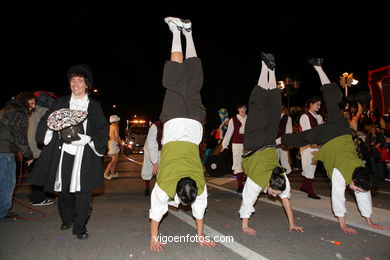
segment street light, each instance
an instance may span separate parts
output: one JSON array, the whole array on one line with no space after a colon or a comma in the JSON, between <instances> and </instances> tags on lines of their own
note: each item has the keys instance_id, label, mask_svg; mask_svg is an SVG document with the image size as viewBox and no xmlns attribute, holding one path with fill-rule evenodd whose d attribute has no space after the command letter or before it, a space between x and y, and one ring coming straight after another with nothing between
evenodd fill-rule
<instances>
[{"instance_id":1,"label":"street light","mask_svg":"<svg viewBox=\"0 0 390 260\"><path fill-rule=\"evenodd\" d=\"M355 85L359 82L353 78L353 73L344 72L340 78L340 84L344 89L345 87L345 97L349 96L348 95L348 87L352 86L350 85Z\"/></svg>"},{"instance_id":2,"label":"street light","mask_svg":"<svg viewBox=\"0 0 390 260\"><path fill-rule=\"evenodd\" d=\"M282 90L286 87L285 86L284 81L278 81L277 83L277 87Z\"/></svg>"}]
</instances>

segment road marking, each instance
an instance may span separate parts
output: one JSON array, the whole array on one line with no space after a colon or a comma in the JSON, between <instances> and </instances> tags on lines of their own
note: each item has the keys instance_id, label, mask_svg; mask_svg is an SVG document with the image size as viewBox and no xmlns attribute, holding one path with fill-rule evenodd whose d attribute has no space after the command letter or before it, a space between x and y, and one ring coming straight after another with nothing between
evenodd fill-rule
<instances>
[{"instance_id":1,"label":"road marking","mask_svg":"<svg viewBox=\"0 0 390 260\"><path fill-rule=\"evenodd\" d=\"M143 166L143 163L139 162L124 155L122 156L124 157L128 160L139 165Z\"/></svg>"},{"instance_id":2,"label":"road marking","mask_svg":"<svg viewBox=\"0 0 390 260\"><path fill-rule=\"evenodd\" d=\"M380 191L374 191L377 193L386 194L390 194L390 192Z\"/></svg>"},{"instance_id":3,"label":"road marking","mask_svg":"<svg viewBox=\"0 0 390 260\"><path fill-rule=\"evenodd\" d=\"M336 222L338 222L337 218L333 214L332 212L325 212L327 208L322 208L323 212L321 212L311 209L316 207L314 205L322 202L312 200L306 201L306 204L303 205L308 208L299 207L295 205L293 208L294 211L297 211L314 216L319 217ZM390 237L390 230L379 230L370 228L366 223L361 223L363 222L359 220L362 218L359 213L356 214L355 221L352 221L353 213L348 210L350 219L348 225L352 226L372 232L384 235ZM388 221L389 217L388 210L377 208L373 208L374 212L376 211L378 213L373 219L375 222L375 217L381 216L380 220L385 226L389 226L390 221ZM238 194L236 191L207 182L207 186L209 186L241 196L241 194ZM276 205L281 207L282 205L279 200L272 201L266 197L259 197L257 201L262 201L271 204ZM300 198L298 197L302 192L292 189L291 192L296 194L295 198L300 199L306 199L306 196ZM327 199L330 200L330 198L324 196L323 200ZM331 203L329 202L326 206L330 208ZM312 206L309 206L310 203Z\"/></svg>"},{"instance_id":4,"label":"road marking","mask_svg":"<svg viewBox=\"0 0 390 260\"><path fill-rule=\"evenodd\" d=\"M221 244L230 250L246 259L252 259L267 260L267 258L246 247L241 244L234 241L232 242L218 242L218 244ZM180 211L169 210L169 213L175 216L180 219L188 219L188 220L184 222L186 223L195 228L196 228L196 224L192 217ZM213 237L220 237L224 236L223 234L208 226L204 224L204 234L212 238Z\"/></svg>"}]
</instances>

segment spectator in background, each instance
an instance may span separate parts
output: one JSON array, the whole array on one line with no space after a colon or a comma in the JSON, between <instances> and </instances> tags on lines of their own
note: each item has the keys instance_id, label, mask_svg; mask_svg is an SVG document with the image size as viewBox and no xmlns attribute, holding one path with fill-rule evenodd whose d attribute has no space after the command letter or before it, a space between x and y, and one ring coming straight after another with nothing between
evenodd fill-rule
<instances>
[{"instance_id":1,"label":"spectator in background","mask_svg":"<svg viewBox=\"0 0 390 260\"><path fill-rule=\"evenodd\" d=\"M141 176L145 183L145 187L144 196L150 196L151 192L150 186L150 182L153 176L156 176L158 172L160 158L162 146L161 142L162 140L163 124L159 119L153 122L148 131L148 134L143 148L144 152L144 160L141 172Z\"/></svg>"},{"instance_id":2,"label":"spectator in background","mask_svg":"<svg viewBox=\"0 0 390 260\"><path fill-rule=\"evenodd\" d=\"M41 153L41 150L36 141L35 137L38 125L41 118L54 103L56 98L54 94L41 91L36 91L34 95L36 103L30 102L30 109L32 109L31 117L29 117L27 137L28 135L28 142L33 154L34 162L29 166L29 171L31 171L38 161L39 157ZM32 185L32 191L30 197L31 202L33 206L42 206L49 205L53 204L53 200L46 198L45 192L43 186Z\"/></svg>"},{"instance_id":3,"label":"spectator in background","mask_svg":"<svg viewBox=\"0 0 390 260\"><path fill-rule=\"evenodd\" d=\"M222 152L229 147L231 141L231 148L232 149L233 161L232 169L237 180L237 193L242 193L244 185L243 183L244 179L244 171L242 165L242 156L244 152L243 144L244 140L244 135L245 127L247 116L246 112L247 108L244 104L237 105L238 114L229 120L228 127L226 133L222 142L222 146L221 151Z\"/></svg>"},{"instance_id":4,"label":"spectator in background","mask_svg":"<svg viewBox=\"0 0 390 260\"><path fill-rule=\"evenodd\" d=\"M301 186L300 190L307 193L309 198L318 199L322 199L313 191L313 180L315 176L316 164L313 164L313 153L319 150L316 144L311 144L300 148L300 152L302 165L302 170L303 182ZM305 106L306 112L301 115L299 122L300 130L303 132L318 126L318 125L323 124L323 120L322 116L318 113L320 109L321 105L321 99L318 97L314 97L307 101Z\"/></svg>"},{"instance_id":5,"label":"spectator in background","mask_svg":"<svg viewBox=\"0 0 390 260\"><path fill-rule=\"evenodd\" d=\"M35 105L35 97L29 92L22 92L10 100L3 109L0 110L0 199L0 219L9 219L14 217L17 215L8 211L12 206L12 198L16 182L16 167L15 154L20 151L27 161L27 165L30 165L33 161L33 154L28 144L27 137L28 118L29 112Z\"/></svg>"},{"instance_id":6,"label":"spectator in background","mask_svg":"<svg viewBox=\"0 0 390 260\"><path fill-rule=\"evenodd\" d=\"M281 165L286 169L286 174L289 174L292 170L290 165L289 158L289 147L280 145L282 135L290 133L293 133L292 120L289 114L288 108L284 106L282 106L281 117L279 125L279 130L277 136L276 142L277 146L277 151Z\"/></svg>"},{"instance_id":7,"label":"spectator in background","mask_svg":"<svg viewBox=\"0 0 390 260\"><path fill-rule=\"evenodd\" d=\"M385 138L382 132L380 127L376 125L371 125L369 132L366 138L366 142L369 147L369 156L372 169L377 179L378 180L382 180L386 178L387 178L387 171L385 163L382 161L382 157L379 148L384 146L385 144Z\"/></svg>"},{"instance_id":8,"label":"spectator in background","mask_svg":"<svg viewBox=\"0 0 390 260\"><path fill-rule=\"evenodd\" d=\"M108 144L108 156L110 156L111 160L106 169L104 173L104 178L108 180L119 177L119 173L115 171L118 159L118 155L120 151L120 147L121 139L119 135L119 123L120 119L119 116L115 115L111 115L109 119L110 123L109 137Z\"/></svg>"},{"instance_id":9,"label":"spectator in background","mask_svg":"<svg viewBox=\"0 0 390 260\"><path fill-rule=\"evenodd\" d=\"M363 112L363 108L361 104L359 102L358 105L358 109L355 115L353 116L351 116L351 113L345 109L344 114L348 120L350 125L350 128L354 130L354 131L358 131L358 122ZM358 133L359 136L362 133Z\"/></svg>"}]
</instances>

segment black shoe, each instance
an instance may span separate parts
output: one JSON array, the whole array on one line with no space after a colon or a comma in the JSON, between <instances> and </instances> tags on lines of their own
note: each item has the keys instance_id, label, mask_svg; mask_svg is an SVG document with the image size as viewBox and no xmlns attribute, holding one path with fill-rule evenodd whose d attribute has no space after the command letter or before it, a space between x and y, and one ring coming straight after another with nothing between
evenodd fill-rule
<instances>
[{"instance_id":1,"label":"black shoe","mask_svg":"<svg viewBox=\"0 0 390 260\"><path fill-rule=\"evenodd\" d=\"M323 62L323 58L310 58L309 60L308 58L308 63L309 63L314 66L321 66Z\"/></svg>"},{"instance_id":2,"label":"black shoe","mask_svg":"<svg viewBox=\"0 0 390 260\"><path fill-rule=\"evenodd\" d=\"M262 59L266 64L269 69L274 70L276 65L275 62L274 56L273 55L269 53L267 54L263 52L260 54L262 55Z\"/></svg>"},{"instance_id":3,"label":"black shoe","mask_svg":"<svg viewBox=\"0 0 390 260\"><path fill-rule=\"evenodd\" d=\"M150 196L151 194L150 189L145 189L144 195L146 196Z\"/></svg>"},{"instance_id":4,"label":"black shoe","mask_svg":"<svg viewBox=\"0 0 390 260\"><path fill-rule=\"evenodd\" d=\"M243 187L238 187L237 189L237 193L242 193L243 189Z\"/></svg>"},{"instance_id":5,"label":"black shoe","mask_svg":"<svg viewBox=\"0 0 390 260\"><path fill-rule=\"evenodd\" d=\"M66 230L72 227L72 224L62 224L60 228L62 230Z\"/></svg>"},{"instance_id":6,"label":"black shoe","mask_svg":"<svg viewBox=\"0 0 390 260\"><path fill-rule=\"evenodd\" d=\"M18 214L12 213L14 212L10 212L5 216L0 219L3 220L10 220L14 218L18 217Z\"/></svg>"},{"instance_id":7,"label":"black shoe","mask_svg":"<svg viewBox=\"0 0 390 260\"><path fill-rule=\"evenodd\" d=\"M82 232L84 233L74 234L74 236L75 234L77 238L81 240L84 240L88 238L88 232Z\"/></svg>"},{"instance_id":8,"label":"black shoe","mask_svg":"<svg viewBox=\"0 0 390 260\"><path fill-rule=\"evenodd\" d=\"M322 198L315 194L309 194L308 197L314 199L318 200Z\"/></svg>"}]
</instances>

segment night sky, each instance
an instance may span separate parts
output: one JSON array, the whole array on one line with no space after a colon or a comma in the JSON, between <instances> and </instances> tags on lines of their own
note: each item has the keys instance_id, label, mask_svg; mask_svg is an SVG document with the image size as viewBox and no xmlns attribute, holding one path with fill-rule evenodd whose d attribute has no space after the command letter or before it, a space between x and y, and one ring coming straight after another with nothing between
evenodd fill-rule
<instances>
[{"instance_id":1,"label":"night sky","mask_svg":"<svg viewBox=\"0 0 390 260\"><path fill-rule=\"evenodd\" d=\"M53 1L49 4L39 4L35 2L27 4L15 3L2 9L8 16L3 36L3 52L7 57L4 77L10 79L10 83L3 82L1 101L2 106L14 95L23 90L41 90L50 91L60 96L70 93L65 75L69 66L81 63L87 64L93 69L95 86L100 91L95 97L100 101L107 116L115 112L124 120L135 114L150 119L156 119L160 113L164 92L161 82L164 62L170 57L171 33L163 20L167 15L191 19L193 26L193 35L198 56L202 59L204 72L204 84L201 94L210 120L218 119L217 109L225 106L232 116L237 103L247 103L250 92L258 80L261 66L261 52L274 53L276 60L276 80L283 80L287 77L300 81L301 87L297 95L291 97L291 105L300 105L311 96L319 94L320 81L314 70L306 61L311 57L323 57L325 61L323 67L331 79L336 81L343 72L353 72L359 83L351 92L367 89L367 71L390 64L388 28L389 22L384 6L351 5L338 1L337 5L331 5L324 1L315 1L317 6L278 1L268 5L259 2L247 4L243 1L237 1L233 4L210 2L206 6L197 1L161 1L166 7L156 6L152 1L119 3L108 1L104 3L80 1ZM184 36L181 43L185 46ZM118 108L112 109L114 103Z\"/></svg>"}]
</instances>

